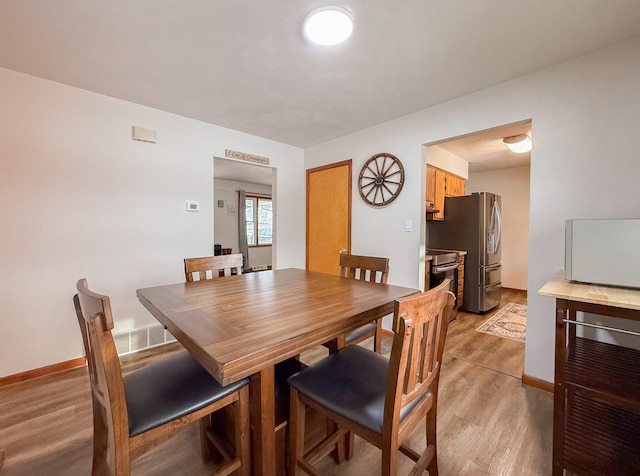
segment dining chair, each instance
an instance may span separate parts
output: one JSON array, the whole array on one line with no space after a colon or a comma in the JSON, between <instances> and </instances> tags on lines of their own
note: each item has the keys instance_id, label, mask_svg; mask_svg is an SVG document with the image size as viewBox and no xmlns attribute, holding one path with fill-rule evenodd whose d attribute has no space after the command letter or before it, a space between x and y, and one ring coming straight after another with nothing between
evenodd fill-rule
<instances>
[{"instance_id":1,"label":"dining chair","mask_svg":"<svg viewBox=\"0 0 640 476\"><path fill-rule=\"evenodd\" d=\"M288 379L291 389L289 456L289 474L294 475L300 468L309 474L319 474L312 465L352 432L360 436L382 450L382 476L395 475L397 471L397 452L401 452L416 462L410 474L421 474L427 469L430 476L437 476L436 425L438 383L447 328L454 301L447 279L437 287L425 292L398 300L394 305L393 342L389 359L360 346L349 346L312 365ZM336 423L336 431L303 454L305 431L305 410L308 406ZM426 447L420 454L404 444L422 419L426 419ZM347 449L347 460L353 456L353 446Z\"/></svg>"},{"instance_id":2,"label":"dining chair","mask_svg":"<svg viewBox=\"0 0 640 476\"><path fill-rule=\"evenodd\" d=\"M231 276L234 269L237 274L242 274L243 258L243 254L229 254L227 255L222 255L194 258L188 258L184 259L185 278L187 282Z\"/></svg>"},{"instance_id":3,"label":"dining chair","mask_svg":"<svg viewBox=\"0 0 640 476\"><path fill-rule=\"evenodd\" d=\"M365 256L348 254L340 254L340 260L341 276L343 277L376 283L386 284L389 271L389 258ZM358 344L370 337L374 337L374 349L376 353L381 353L382 331L382 319L377 320L359 327L347 333L344 337L344 346ZM337 344L334 340L325 344L334 353L337 349Z\"/></svg>"},{"instance_id":4,"label":"dining chair","mask_svg":"<svg viewBox=\"0 0 640 476\"><path fill-rule=\"evenodd\" d=\"M93 406L93 454L92 475L130 475L130 465L132 460L172 437L192 422L199 421L202 458L204 462L208 462L216 451L227 461L214 474L227 475L234 471L247 476L250 470L249 411L248 378L223 387L186 351L149 365L123 376L112 333L113 321L109 297L89 291L86 279L80 279L76 284L77 292L73 299L82 336L88 365ZM235 441L232 443L211 432L209 415L230 405L234 408Z\"/></svg>"}]
</instances>

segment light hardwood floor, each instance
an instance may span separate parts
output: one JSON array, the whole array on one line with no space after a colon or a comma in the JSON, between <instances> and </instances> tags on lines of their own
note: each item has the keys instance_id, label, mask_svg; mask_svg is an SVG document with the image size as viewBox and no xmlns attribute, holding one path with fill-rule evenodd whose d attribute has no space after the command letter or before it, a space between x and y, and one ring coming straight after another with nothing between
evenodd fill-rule
<instances>
[{"instance_id":1,"label":"light hardwood floor","mask_svg":"<svg viewBox=\"0 0 640 476\"><path fill-rule=\"evenodd\" d=\"M477 328L497 310L482 316L460 312L449 327L439 393L438 434L439 467L441 475L546 475L551 473L552 395L540 390L522 385L520 380L524 357L524 344L476 332ZM7 459L1 475L57 475L84 476L90 474L92 430L90 395L86 367L11 385L0 389L0 448L4 449ZM208 475L215 468L214 464L203 465L199 456L198 427L192 427L134 462L132 469L133 475ZM380 452L356 436L355 456L351 461L339 466L326 457L318 467L330 475L379 475ZM123 358L123 370L127 372L177 350L179 346L174 344ZM500 307L509 302L526 303L525 293L505 291ZM323 349L305 352L301 358L308 362L320 357ZM419 426L412 438L417 448L423 444L424 436ZM401 472L412 465L401 455Z\"/></svg>"}]
</instances>

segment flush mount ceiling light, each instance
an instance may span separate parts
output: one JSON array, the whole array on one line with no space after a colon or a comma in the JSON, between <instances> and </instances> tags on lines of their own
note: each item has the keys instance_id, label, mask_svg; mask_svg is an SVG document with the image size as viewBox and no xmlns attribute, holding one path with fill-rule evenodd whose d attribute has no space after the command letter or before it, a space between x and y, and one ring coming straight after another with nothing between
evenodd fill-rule
<instances>
[{"instance_id":1,"label":"flush mount ceiling light","mask_svg":"<svg viewBox=\"0 0 640 476\"><path fill-rule=\"evenodd\" d=\"M532 147L532 141L528 136L523 134L512 136L504 138L503 141L508 148L512 151L516 153L523 153L531 151Z\"/></svg>"},{"instance_id":2,"label":"flush mount ceiling light","mask_svg":"<svg viewBox=\"0 0 640 476\"><path fill-rule=\"evenodd\" d=\"M329 46L338 44L343 42L351 35L353 28L353 18L350 12L342 7L330 6L326 6L317 9L311 12L306 18L304 24L304 35L312 42L324 46Z\"/></svg>"}]
</instances>

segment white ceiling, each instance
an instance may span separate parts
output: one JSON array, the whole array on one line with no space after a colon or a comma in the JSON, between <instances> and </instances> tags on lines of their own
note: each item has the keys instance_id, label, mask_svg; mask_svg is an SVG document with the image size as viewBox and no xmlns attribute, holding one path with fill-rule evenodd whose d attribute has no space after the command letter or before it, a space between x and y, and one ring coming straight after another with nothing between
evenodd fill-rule
<instances>
[{"instance_id":1,"label":"white ceiling","mask_svg":"<svg viewBox=\"0 0 640 476\"><path fill-rule=\"evenodd\" d=\"M400 2L376 0L346 0L338 2L352 12L356 22L353 37L341 46L325 48L309 45L302 36L301 23L311 10L328 2L317 0L281 0L269 2L254 0L109 0L0 0L0 66L92 91L297 146L306 147L458 97L639 35L640 31L640 0L404 0Z\"/></svg>"},{"instance_id":2,"label":"white ceiling","mask_svg":"<svg viewBox=\"0 0 640 476\"><path fill-rule=\"evenodd\" d=\"M524 166L530 164L531 152L521 153L514 153L503 143L503 139L507 137L524 134L532 138L535 148L535 140L531 131L531 121L519 122L473 133L462 137L456 138L436 144L451 153L469 162L469 173Z\"/></svg>"}]
</instances>

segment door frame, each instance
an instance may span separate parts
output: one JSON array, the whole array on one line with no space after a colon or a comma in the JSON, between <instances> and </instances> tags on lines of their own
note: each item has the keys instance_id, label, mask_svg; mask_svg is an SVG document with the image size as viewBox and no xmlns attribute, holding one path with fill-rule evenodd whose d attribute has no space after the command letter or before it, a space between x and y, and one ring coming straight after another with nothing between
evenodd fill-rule
<instances>
[{"instance_id":1,"label":"door frame","mask_svg":"<svg viewBox=\"0 0 640 476\"><path fill-rule=\"evenodd\" d=\"M309 169L306 170L306 223L305 238L306 236L305 249L305 269L308 269L309 265L309 208L310 174L338 167L348 166L348 174L349 178L348 183L348 215L347 232L348 236L347 241L347 252L351 254L352 222L352 184L353 180L352 169L352 159L341 161Z\"/></svg>"},{"instance_id":2,"label":"door frame","mask_svg":"<svg viewBox=\"0 0 640 476\"><path fill-rule=\"evenodd\" d=\"M276 181L277 168L273 166L253 163L227 157L222 157L213 155L213 191L212 198L213 216L212 239L212 247L216 240L216 192L215 182L217 179L235 182L245 183L251 185L266 186L267 184L246 180L245 172L254 168L260 168L270 171L270 180L272 208L273 212L271 254L271 263L272 269L276 269L276 260L277 222L276 218L277 214L277 202L276 198L277 180ZM231 164L234 169L234 178L222 178L216 175L216 171L215 164L217 160L223 161L227 164ZM250 190L249 195L261 195L261 192L251 192ZM237 203L237 197L234 203Z\"/></svg>"}]
</instances>

